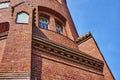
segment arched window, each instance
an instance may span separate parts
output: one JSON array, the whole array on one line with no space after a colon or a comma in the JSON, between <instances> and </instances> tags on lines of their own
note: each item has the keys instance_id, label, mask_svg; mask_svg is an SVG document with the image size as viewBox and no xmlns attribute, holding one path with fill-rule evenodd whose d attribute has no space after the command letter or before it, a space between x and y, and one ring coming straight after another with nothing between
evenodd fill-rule
<instances>
[{"instance_id":1,"label":"arched window","mask_svg":"<svg viewBox=\"0 0 120 80\"><path fill-rule=\"evenodd\" d=\"M28 14L24 12L21 12L17 14L16 19L16 23L29 23L29 15Z\"/></svg>"},{"instance_id":2,"label":"arched window","mask_svg":"<svg viewBox=\"0 0 120 80\"><path fill-rule=\"evenodd\" d=\"M40 18L40 26L39 24L40 28L48 29L49 20L47 18L41 17Z\"/></svg>"}]
</instances>

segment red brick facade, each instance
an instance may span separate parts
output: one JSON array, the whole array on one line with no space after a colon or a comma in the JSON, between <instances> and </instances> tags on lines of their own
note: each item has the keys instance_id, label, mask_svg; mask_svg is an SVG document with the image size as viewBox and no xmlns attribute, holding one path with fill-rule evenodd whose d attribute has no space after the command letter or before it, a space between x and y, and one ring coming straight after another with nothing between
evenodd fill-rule
<instances>
[{"instance_id":1,"label":"red brick facade","mask_svg":"<svg viewBox=\"0 0 120 80\"><path fill-rule=\"evenodd\" d=\"M84 42L80 44L79 45L79 49L84 52L90 55L103 61L104 63L104 67L103 72L105 80L114 80L114 78L111 72L110 71L110 70L105 60L98 47L94 39L91 37L91 38Z\"/></svg>"},{"instance_id":2,"label":"red brick facade","mask_svg":"<svg viewBox=\"0 0 120 80\"><path fill-rule=\"evenodd\" d=\"M0 3L9 3L9 7L0 9L0 80L109 80L114 80L114 78L107 65L107 64L104 59L97 46L93 37L89 34L81 38L77 38L79 37L77 33L73 22L66 4L66 0L25 0L27 1L19 0L2 0ZM48 29L42 28L41 29L40 22L40 17L47 19L49 23L48 24ZM26 17L20 17L24 19L22 19L22 23L17 23L18 15L22 12L24 16L26 15L30 17L28 17L28 21L26 24ZM61 25L60 27L62 28L62 33L58 33L56 29L56 25L57 23Z\"/></svg>"},{"instance_id":3,"label":"red brick facade","mask_svg":"<svg viewBox=\"0 0 120 80\"><path fill-rule=\"evenodd\" d=\"M0 33L1 33L5 32L9 30L9 23L7 22L3 23L0 23Z\"/></svg>"}]
</instances>

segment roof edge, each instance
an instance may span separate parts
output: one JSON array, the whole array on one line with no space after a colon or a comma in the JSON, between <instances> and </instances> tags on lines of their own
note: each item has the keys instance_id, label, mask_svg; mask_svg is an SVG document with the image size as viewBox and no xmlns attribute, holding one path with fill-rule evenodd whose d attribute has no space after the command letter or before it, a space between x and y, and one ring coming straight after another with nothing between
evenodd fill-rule
<instances>
[{"instance_id":1,"label":"roof edge","mask_svg":"<svg viewBox=\"0 0 120 80\"><path fill-rule=\"evenodd\" d=\"M87 32L87 33L77 38L76 43L80 44L84 42L93 37L91 33L89 32Z\"/></svg>"},{"instance_id":2,"label":"roof edge","mask_svg":"<svg viewBox=\"0 0 120 80\"><path fill-rule=\"evenodd\" d=\"M97 43L95 39L91 33L92 32L87 32L87 33L79 37L78 38L76 41L77 44L78 42L78 46L79 45L84 42L90 39L91 37L93 39L97 48L100 53L100 54L103 58L103 59L109 70L114 80L115 80L115 78L113 74L106 61Z\"/></svg>"},{"instance_id":3,"label":"roof edge","mask_svg":"<svg viewBox=\"0 0 120 80\"><path fill-rule=\"evenodd\" d=\"M114 80L116 80L112 72L105 59L97 43L94 37L92 35L91 39L92 37L96 45L96 48L97 46L99 53L100 51L100 54L103 58L104 61L108 68L108 69L110 72Z\"/></svg>"}]
</instances>

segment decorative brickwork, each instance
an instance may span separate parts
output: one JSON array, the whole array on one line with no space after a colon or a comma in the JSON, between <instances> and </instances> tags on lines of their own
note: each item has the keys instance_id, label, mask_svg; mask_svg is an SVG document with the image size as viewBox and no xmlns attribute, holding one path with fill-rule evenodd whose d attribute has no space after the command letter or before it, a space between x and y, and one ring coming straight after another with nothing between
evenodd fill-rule
<instances>
[{"instance_id":1,"label":"decorative brickwork","mask_svg":"<svg viewBox=\"0 0 120 80\"><path fill-rule=\"evenodd\" d=\"M36 37L33 36L33 40L32 44L33 42L33 47L37 49L39 49L43 51L48 52L52 55L54 55L67 59L77 63L80 64L91 67L101 72L102 72L103 68L103 62L102 62L98 60L93 58L93 57L83 54L85 53L75 51L64 47L59 45L57 45L52 42L46 40L39 37L40 38Z\"/></svg>"},{"instance_id":2,"label":"decorative brickwork","mask_svg":"<svg viewBox=\"0 0 120 80\"><path fill-rule=\"evenodd\" d=\"M101 54L97 45L91 33L88 33L80 37L78 35L67 6L66 0L0 0L0 3L10 2L10 5L5 8L1 9L0 10L0 80L114 80L114 78L109 68L106 63L104 58ZM45 25L40 24L40 17L45 18L47 19L48 23L48 28L46 29L40 27L40 25L45 26ZM56 24L59 24L61 26L61 30L60 35L58 32L56 28ZM43 23L47 21L42 19ZM24 14L19 14L22 12Z\"/></svg>"}]
</instances>

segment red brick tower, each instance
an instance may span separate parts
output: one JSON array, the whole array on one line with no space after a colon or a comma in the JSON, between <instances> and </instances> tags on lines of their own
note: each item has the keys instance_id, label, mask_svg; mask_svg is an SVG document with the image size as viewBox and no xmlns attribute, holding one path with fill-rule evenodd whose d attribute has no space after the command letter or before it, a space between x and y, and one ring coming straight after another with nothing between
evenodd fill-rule
<instances>
[{"instance_id":1,"label":"red brick tower","mask_svg":"<svg viewBox=\"0 0 120 80\"><path fill-rule=\"evenodd\" d=\"M1 1L0 2L0 80L114 80L114 78L101 53L94 39L90 33L88 33L80 37L79 37L77 33L73 22L67 7L66 0L3 0Z\"/></svg>"}]
</instances>

